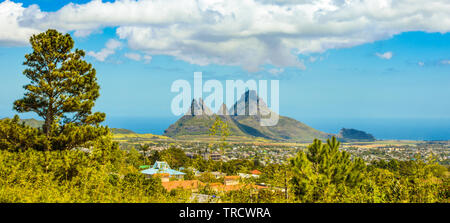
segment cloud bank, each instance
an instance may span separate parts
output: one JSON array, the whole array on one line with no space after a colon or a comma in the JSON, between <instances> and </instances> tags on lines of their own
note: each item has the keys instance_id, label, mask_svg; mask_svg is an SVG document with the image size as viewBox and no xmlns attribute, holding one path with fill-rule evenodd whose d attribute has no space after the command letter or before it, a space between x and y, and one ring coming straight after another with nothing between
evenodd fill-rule
<instances>
[{"instance_id":1,"label":"cloud bank","mask_svg":"<svg viewBox=\"0 0 450 223\"><path fill-rule=\"evenodd\" d=\"M214 64L240 66L249 71L258 71L266 64L282 67L290 67L305 68L303 62L297 58L299 54L320 53L330 49L350 47L389 38L396 34L409 31L418 31L447 33L450 29L450 5L447 0L428 1L424 0L292 0L145 0L138 1L130 0L118 0L112 3L95 0L85 4L69 4L55 12L43 12L36 4L28 7L6 0L0 4L0 45L25 45L30 35L48 28L55 28L61 31L73 31L76 36L86 36L105 27L117 27L116 31L117 37L127 42L129 48L147 55L169 55L181 60L200 65Z\"/></svg>"}]
</instances>

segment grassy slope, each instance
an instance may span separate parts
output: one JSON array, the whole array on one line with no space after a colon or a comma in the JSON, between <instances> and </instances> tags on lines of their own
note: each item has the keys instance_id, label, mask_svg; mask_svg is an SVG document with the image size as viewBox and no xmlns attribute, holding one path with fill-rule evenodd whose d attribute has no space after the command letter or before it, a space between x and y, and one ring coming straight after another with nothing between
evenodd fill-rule
<instances>
[{"instance_id":1,"label":"grassy slope","mask_svg":"<svg viewBox=\"0 0 450 223\"><path fill-rule=\"evenodd\" d=\"M113 134L134 134L136 133L132 131L127 129L119 128L112 128L110 129Z\"/></svg>"},{"instance_id":2,"label":"grassy slope","mask_svg":"<svg viewBox=\"0 0 450 223\"><path fill-rule=\"evenodd\" d=\"M198 115L200 116L183 116L173 124L169 126L167 130L165 131L164 135L171 137L177 137L189 135L209 135L209 128L213 125L216 116ZM230 129L232 136L243 136L245 135L236 125L232 120L226 117L222 117L222 120L225 121Z\"/></svg>"},{"instance_id":3,"label":"grassy slope","mask_svg":"<svg viewBox=\"0 0 450 223\"><path fill-rule=\"evenodd\" d=\"M300 141L311 141L316 138L320 139L324 139L329 138L331 134L325 133L308 126L294 119L282 116L279 117L279 121L277 125L273 126L260 126L259 120L253 116L236 116L236 120L240 123L241 126L246 126L243 128L247 128L250 130L246 132L248 133L257 136L275 140Z\"/></svg>"},{"instance_id":4,"label":"grassy slope","mask_svg":"<svg viewBox=\"0 0 450 223\"><path fill-rule=\"evenodd\" d=\"M274 140L291 141L311 141L316 138L321 139L329 138L332 134L325 133L312 128L296 120L287 117L281 116L277 125L275 126L261 126L259 120L256 116L233 116L232 118L229 116L221 116L222 120L226 121L232 133L231 136L241 136L249 139L262 138ZM166 130L164 135L177 138L184 138L206 136L209 134L209 129L214 122L216 116L184 116L173 124Z\"/></svg>"}]
</instances>

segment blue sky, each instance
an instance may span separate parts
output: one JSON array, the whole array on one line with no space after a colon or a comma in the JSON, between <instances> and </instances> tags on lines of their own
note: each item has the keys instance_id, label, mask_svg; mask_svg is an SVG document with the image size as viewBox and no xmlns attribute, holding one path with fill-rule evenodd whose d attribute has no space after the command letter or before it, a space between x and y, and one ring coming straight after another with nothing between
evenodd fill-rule
<instances>
[{"instance_id":1,"label":"blue sky","mask_svg":"<svg viewBox=\"0 0 450 223\"><path fill-rule=\"evenodd\" d=\"M24 57L30 50L25 38L30 33L36 33L47 28L55 28L72 34L77 47L87 52L86 60L92 63L96 68L102 95L97 101L95 109L107 113L110 123L115 123L114 118L140 118L177 119L170 112L170 102L177 93L170 92L170 86L176 79L185 79L191 82L195 71L202 71L204 79L220 79L225 86L225 79L280 80L280 113L306 122L321 119L325 120L398 118L427 119L450 119L450 49L449 19L441 17L444 24L439 27L431 17L414 28L415 20L411 19L411 25L404 25L407 16L395 4L373 7L388 7L392 12L387 20L365 16L372 21L359 25L361 16L355 16L355 28L344 28L343 32L309 30L304 24L298 24L299 30L296 34L290 29L278 30L288 17L282 17L283 10L271 18L277 22L276 28L269 27L272 20L267 21L267 27L256 23L246 28L226 29L221 24L206 28L203 20L185 24L165 14L155 18L151 17L136 21L125 16L109 22L90 20L86 21L72 20L60 15L73 13L82 17L84 9L89 12L89 7L109 7L108 10L126 10L128 0L108 3L99 1L95 4L89 1L78 1L73 8L66 6L70 1L28 1L5 1L0 4L0 8L13 8L18 11L14 18L7 14L0 14L0 18L9 18L18 21L16 27L0 23L5 33L8 29L20 34L14 36L0 34L0 117L13 116L12 103L23 95L22 86L28 82L22 74ZM342 6L333 2L329 3L305 5L305 8L314 6L318 10L329 10L328 17L309 16L311 23L328 19L331 28L342 26L331 22L340 21L342 14L354 5ZM411 18L431 8L422 9L418 7L410 12ZM285 2L271 6L274 11L286 9ZM233 12L233 8L223 6L225 11L218 10L226 21L227 10ZM254 3L258 8L267 9L265 3ZM180 43L177 38L190 38L193 40ZM247 29L256 34L242 37ZM447 13L436 7L435 14ZM187 26L196 33L188 32L182 25ZM149 26L151 33L140 28ZM166 44L176 45L180 52ZM36 117L31 114L22 114L23 117ZM303 5L296 5L300 14ZM32 23L26 17L37 18ZM175 6L167 5L169 11ZM164 17L167 21L158 21ZM356 5L355 10L362 6Z\"/></svg>"}]
</instances>

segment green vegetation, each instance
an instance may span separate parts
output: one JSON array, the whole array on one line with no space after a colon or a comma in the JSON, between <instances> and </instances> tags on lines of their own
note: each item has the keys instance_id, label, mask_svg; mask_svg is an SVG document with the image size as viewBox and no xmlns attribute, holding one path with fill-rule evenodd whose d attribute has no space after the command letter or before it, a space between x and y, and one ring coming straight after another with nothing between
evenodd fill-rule
<instances>
[{"instance_id":1,"label":"green vegetation","mask_svg":"<svg viewBox=\"0 0 450 223\"><path fill-rule=\"evenodd\" d=\"M293 173L293 177L291 181L293 185L293 192L296 198L302 201L309 202L315 202L319 201L330 202L341 198L343 193L348 189L352 189L360 185L365 167L363 160L358 157L351 161L349 153L339 151L339 143L334 136L331 140L327 140L327 144L323 144L320 140L315 140L313 144L308 147L308 153L303 152L299 152L297 156L291 160L291 165Z\"/></svg>"},{"instance_id":2,"label":"green vegetation","mask_svg":"<svg viewBox=\"0 0 450 223\"><path fill-rule=\"evenodd\" d=\"M13 152L6 150L0 150L0 203L21 202L184 202L189 198L181 195L172 195L164 190L159 180L145 178L134 165L140 157L136 158L133 154L118 149L118 146L106 137L96 142L92 150L88 152L77 150L45 151L38 151L31 149Z\"/></svg>"},{"instance_id":3,"label":"green vegetation","mask_svg":"<svg viewBox=\"0 0 450 223\"><path fill-rule=\"evenodd\" d=\"M226 141L227 137L231 134L231 132L229 128L227 123L223 121L222 120L219 116L217 116L215 121L209 130L210 132L210 136L219 136L220 138L219 150L220 150L221 157L223 157L225 148L228 144Z\"/></svg>"},{"instance_id":4,"label":"green vegetation","mask_svg":"<svg viewBox=\"0 0 450 223\"><path fill-rule=\"evenodd\" d=\"M111 132L114 134L136 134L136 133L130 130L121 128L111 128Z\"/></svg>"},{"instance_id":5,"label":"green vegetation","mask_svg":"<svg viewBox=\"0 0 450 223\"><path fill-rule=\"evenodd\" d=\"M175 147L170 148L160 152L156 151L149 157L150 163L153 163L157 161L163 160L167 162L172 168L177 168L182 167L189 166L188 164L190 160L189 159L186 155L183 150L180 149Z\"/></svg>"},{"instance_id":6,"label":"green vegetation","mask_svg":"<svg viewBox=\"0 0 450 223\"><path fill-rule=\"evenodd\" d=\"M113 142L109 129L98 124L105 119L105 114L91 111L95 101L99 96L99 88L92 65L83 61L84 51L77 49L71 53L74 43L69 34L63 35L52 29L29 38L34 52L27 54L25 64L28 68L23 72L32 82L24 87L26 91L24 98L14 102L14 109L20 112L34 112L45 120L33 127L18 118L0 120L0 202L183 202L188 198L182 193L167 193L158 179L147 179L139 172L138 167L143 157L135 151L127 152L119 149L118 143Z\"/></svg>"},{"instance_id":7,"label":"green vegetation","mask_svg":"<svg viewBox=\"0 0 450 223\"><path fill-rule=\"evenodd\" d=\"M219 194L222 202L448 202L449 192L448 170L431 159L425 161L421 159L406 161L382 161L367 165L359 159L350 159L348 153L339 151L339 143L335 140L330 140L326 144L316 141L305 151L300 151L289 164L271 164L263 166L251 160L233 160L226 162L206 160L199 156L189 159L182 149L174 147L159 152L153 151L147 159L135 149L128 151L118 149L117 144L111 142L111 138L105 137L92 143L92 149L88 151L73 150L53 151L38 151L31 149L20 151L4 150L0 151L0 201L5 202L189 202L190 191L180 191L168 192L163 189L159 181L144 178L138 167L144 163L151 164L156 160L165 160L174 168L183 167L187 168L192 167L204 173L197 177L186 168L186 179L198 179L205 183L222 182L221 178L217 179L210 174L215 170L229 175L234 175L256 169L263 173L259 179L246 179L243 183L264 183L270 187L259 191L249 188ZM205 188L201 193L213 195L218 193Z\"/></svg>"},{"instance_id":8,"label":"green vegetation","mask_svg":"<svg viewBox=\"0 0 450 223\"><path fill-rule=\"evenodd\" d=\"M259 180L279 189L261 194L252 194L252 190L233 192L233 196L227 196L230 202L313 202L366 203L422 203L449 202L449 172L447 168L438 164L431 158L424 160L418 157L416 160L406 161L393 160L389 162L381 161L366 165L360 158L350 159L349 154L344 151L339 151L339 142L333 138L325 144L318 140L309 146L306 152L301 151L292 159L288 165L267 165L262 170L263 174ZM288 195L281 192L286 186L288 190ZM288 185L285 180L289 179Z\"/></svg>"},{"instance_id":9,"label":"green vegetation","mask_svg":"<svg viewBox=\"0 0 450 223\"><path fill-rule=\"evenodd\" d=\"M42 128L42 127L44 123L44 121L37 120L33 118L29 119L22 119L21 118L20 123L26 124L24 125L29 126L35 128ZM3 120L8 119L6 118L2 119L0 120Z\"/></svg>"},{"instance_id":10,"label":"green vegetation","mask_svg":"<svg viewBox=\"0 0 450 223\"><path fill-rule=\"evenodd\" d=\"M37 132L24 126L19 126L16 118L9 123L16 128L19 136L12 134L14 130L4 127L7 131L0 132L6 139L15 138L9 141L13 144L23 144L20 140L22 132L27 136L33 138L34 148L44 149L48 151L56 149L61 150L75 148L95 139L104 136L108 133L108 129L99 125L105 118L105 114L99 112L91 113L95 100L100 96L96 76L96 72L92 65L83 60L85 51L77 49L72 52L75 43L69 34L64 35L54 30L50 29L46 32L31 36L30 43L34 52L25 55L26 60L23 64L27 67L23 73L31 82L24 86L26 92L23 98L14 102L14 109L19 112L34 112L44 120L42 127ZM13 146L15 150L19 148Z\"/></svg>"},{"instance_id":11,"label":"green vegetation","mask_svg":"<svg viewBox=\"0 0 450 223\"><path fill-rule=\"evenodd\" d=\"M165 131L164 136L175 137L186 135L208 135L208 130L213 124L215 120L214 116L204 115L199 115L193 116L189 115L185 115L178 120L173 124L168 127Z\"/></svg>"},{"instance_id":12,"label":"green vegetation","mask_svg":"<svg viewBox=\"0 0 450 223\"><path fill-rule=\"evenodd\" d=\"M266 126L260 126L259 118L255 116L227 116L221 115L222 120L229 126L231 136L238 136L250 138L256 138L256 137L274 140L286 141L299 141L297 142L311 141L315 138L325 139L331 135L314 129L296 120L287 117L281 116L277 125L268 127ZM165 131L165 135L170 137L183 138L183 136L192 136L198 138L198 136L207 136L209 133L209 127L214 124L215 118L220 116L214 115L210 116L206 115L191 116L185 115L172 125Z\"/></svg>"},{"instance_id":13,"label":"green vegetation","mask_svg":"<svg viewBox=\"0 0 450 223\"><path fill-rule=\"evenodd\" d=\"M258 116L235 116L234 118L241 128L245 129L246 133L257 137L261 137L269 139L282 141L301 142L312 142L315 138L323 140L327 138L332 135L320 131L313 128L303 123L291 118L280 115L277 125L273 126L261 126L259 120Z\"/></svg>"}]
</instances>

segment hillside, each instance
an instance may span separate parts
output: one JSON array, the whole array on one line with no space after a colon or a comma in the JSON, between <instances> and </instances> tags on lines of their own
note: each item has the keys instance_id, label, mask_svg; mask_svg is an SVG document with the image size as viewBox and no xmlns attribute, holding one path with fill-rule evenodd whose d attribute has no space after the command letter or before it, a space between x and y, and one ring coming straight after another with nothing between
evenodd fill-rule
<instances>
[{"instance_id":1,"label":"hillside","mask_svg":"<svg viewBox=\"0 0 450 223\"><path fill-rule=\"evenodd\" d=\"M35 128L39 128L43 126L44 122L44 121L33 119L35 118L30 118L32 119L21 119L20 121L26 125ZM113 134L134 134L136 133L132 131L127 129L119 128L112 128L110 129ZM8 118L3 118L6 119ZM3 120L2 118L1 120Z\"/></svg>"},{"instance_id":2,"label":"hillside","mask_svg":"<svg viewBox=\"0 0 450 223\"><path fill-rule=\"evenodd\" d=\"M267 118L272 115L276 114L268 108L267 104L257 95L256 91L246 91L234 105L229 112L232 118L243 131L247 134L259 137L275 140L300 141L311 141L316 138L321 139L325 139L331 136L331 135L315 129L303 123L291 118L279 115L278 123L274 126L261 126L260 121L263 118Z\"/></svg>"},{"instance_id":3,"label":"hillside","mask_svg":"<svg viewBox=\"0 0 450 223\"><path fill-rule=\"evenodd\" d=\"M44 121L33 119L35 118L30 118L32 119L21 119L20 121L26 125L34 128L39 128L43 126L44 122ZM0 120L8 119L9 118L4 118Z\"/></svg>"},{"instance_id":4,"label":"hillside","mask_svg":"<svg viewBox=\"0 0 450 223\"><path fill-rule=\"evenodd\" d=\"M315 129L303 123L291 118L283 116L279 116L279 120L277 125L273 126L260 126L259 119L257 116L236 116L232 118L237 122L239 127L247 134L259 137L275 140L300 141L299 142L307 141L311 141L315 139L325 139L330 138L332 134L325 133Z\"/></svg>"},{"instance_id":5,"label":"hillside","mask_svg":"<svg viewBox=\"0 0 450 223\"><path fill-rule=\"evenodd\" d=\"M111 132L114 134L134 134L136 133L132 131L127 129L119 128L110 128Z\"/></svg>"},{"instance_id":6,"label":"hillside","mask_svg":"<svg viewBox=\"0 0 450 223\"><path fill-rule=\"evenodd\" d=\"M189 135L209 135L209 129L213 124L217 115L213 113L210 109L205 106L203 100L201 99L198 101L194 99L192 102L188 112L173 124L168 127L164 132L164 136L175 137ZM220 115L221 119L227 122L231 132L231 135L236 136L243 136L245 135L233 122L228 115Z\"/></svg>"},{"instance_id":7,"label":"hillside","mask_svg":"<svg viewBox=\"0 0 450 223\"><path fill-rule=\"evenodd\" d=\"M273 113L262 99L258 97L255 91L246 91L228 112L225 104L220 107L218 114L213 114L200 98L198 102L194 99L188 112L182 117L166 129L164 135L172 137L208 135L209 133L209 127L213 124L216 117L218 115L227 123L233 136L259 137L273 140L286 141L311 141L316 138L321 139L325 139L331 136L331 134L325 133L308 126L307 125L289 117L279 116L279 122L274 126L261 126L260 121L263 118Z\"/></svg>"}]
</instances>

